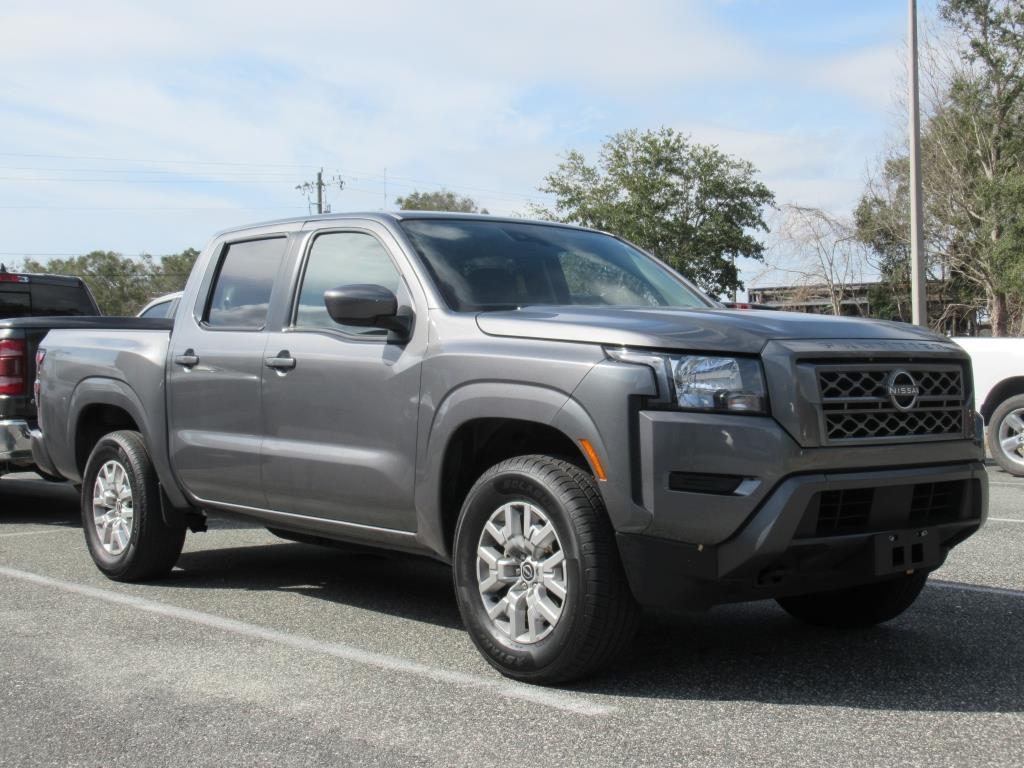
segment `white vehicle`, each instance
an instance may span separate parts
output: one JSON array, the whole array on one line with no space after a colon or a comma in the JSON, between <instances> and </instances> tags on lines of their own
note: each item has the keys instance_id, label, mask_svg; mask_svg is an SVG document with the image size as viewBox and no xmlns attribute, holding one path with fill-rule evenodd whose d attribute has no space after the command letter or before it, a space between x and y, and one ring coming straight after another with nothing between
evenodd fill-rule
<instances>
[{"instance_id":1,"label":"white vehicle","mask_svg":"<svg viewBox=\"0 0 1024 768\"><path fill-rule=\"evenodd\" d=\"M993 458L1006 472L1024 477L1024 338L956 338L956 342L970 354L973 369L976 407L985 420L987 444Z\"/></svg>"}]
</instances>

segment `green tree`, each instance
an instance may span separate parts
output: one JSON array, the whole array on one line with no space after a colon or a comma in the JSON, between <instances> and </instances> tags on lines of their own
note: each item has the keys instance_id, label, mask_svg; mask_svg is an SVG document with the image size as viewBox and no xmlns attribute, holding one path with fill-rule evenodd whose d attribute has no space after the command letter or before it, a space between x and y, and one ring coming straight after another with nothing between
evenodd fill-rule
<instances>
[{"instance_id":1,"label":"green tree","mask_svg":"<svg viewBox=\"0 0 1024 768\"><path fill-rule=\"evenodd\" d=\"M945 0L940 7L941 16L958 41L952 52L944 40L937 46L938 58L925 61L924 88L931 96L922 124L922 167L924 176L926 237L931 271L951 280L956 289L947 301L960 308L986 307L996 336L1008 335L1015 326L1022 331L1021 297L1024 292L1024 4L1017 0ZM909 227L909 203L905 182L906 150L892 151L858 206L859 233L889 264L889 273L905 280L909 261L905 240Z\"/></svg>"},{"instance_id":2,"label":"green tree","mask_svg":"<svg viewBox=\"0 0 1024 768\"><path fill-rule=\"evenodd\" d=\"M186 248L182 253L166 255L159 258L159 263L152 263L150 289L153 297L182 290L194 264L200 252L193 248Z\"/></svg>"},{"instance_id":3,"label":"green tree","mask_svg":"<svg viewBox=\"0 0 1024 768\"><path fill-rule=\"evenodd\" d=\"M481 209L472 198L458 195L451 191L443 189L432 192L423 192L415 191L406 196L396 198L396 202L401 210L442 211L489 214L488 209Z\"/></svg>"},{"instance_id":4,"label":"green tree","mask_svg":"<svg viewBox=\"0 0 1024 768\"><path fill-rule=\"evenodd\" d=\"M85 255L62 259L53 259L45 264L32 259L26 260L21 267L22 272L44 273L82 277L92 293L104 315L129 316L136 314L148 301L158 296L182 290L199 252L195 249L189 248L180 253L162 256L158 260L147 254L134 259L112 251L93 251Z\"/></svg>"},{"instance_id":5,"label":"green tree","mask_svg":"<svg viewBox=\"0 0 1024 768\"><path fill-rule=\"evenodd\" d=\"M873 316L911 322L909 216L909 163L904 156L891 158L884 162L877 178L871 180L854 211L855 237L870 250L872 266L877 270L880 278L879 285L869 290L869 298Z\"/></svg>"},{"instance_id":6,"label":"green tree","mask_svg":"<svg viewBox=\"0 0 1024 768\"><path fill-rule=\"evenodd\" d=\"M699 144L668 127L653 131L626 130L609 138L603 145L596 164L589 164L581 152L571 150L557 169L545 177L541 191L555 195L554 210L534 207L536 215L614 232L652 252L713 295L728 295L741 286L735 263L736 256L763 260L765 245L753 233L768 230L763 215L766 208L774 206L774 194L756 178L756 168L749 162L725 154L716 147Z\"/></svg>"},{"instance_id":7,"label":"green tree","mask_svg":"<svg viewBox=\"0 0 1024 768\"><path fill-rule=\"evenodd\" d=\"M104 315L133 315L151 298L152 259L147 256L135 259L110 251L93 251L85 255L62 259L53 259L45 264L29 259L24 262L22 271L77 276L83 279L93 294Z\"/></svg>"}]
</instances>

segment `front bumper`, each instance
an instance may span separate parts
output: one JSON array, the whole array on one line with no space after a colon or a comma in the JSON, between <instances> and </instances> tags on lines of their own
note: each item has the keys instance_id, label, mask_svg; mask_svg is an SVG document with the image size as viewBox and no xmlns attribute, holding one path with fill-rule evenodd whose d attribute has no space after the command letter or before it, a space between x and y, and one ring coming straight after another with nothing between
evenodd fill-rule
<instances>
[{"instance_id":1,"label":"front bumper","mask_svg":"<svg viewBox=\"0 0 1024 768\"><path fill-rule=\"evenodd\" d=\"M727 540L714 544L695 544L649 535L617 533L620 552L633 594L644 605L666 608L704 608L716 603L752 600L844 588L892 576L905 571L938 568L951 548L979 529L987 514L987 475L981 461L946 465L860 472L834 472L797 475L784 479L767 495L754 514ZM851 513L844 520L841 507L825 509L823 499L842 500L845 493ZM892 553L903 542L910 542L904 554ZM926 496L934 501L942 493L942 504L923 502Z\"/></svg>"},{"instance_id":2,"label":"front bumper","mask_svg":"<svg viewBox=\"0 0 1024 768\"><path fill-rule=\"evenodd\" d=\"M32 466L32 459L30 426L24 419L0 420L0 462L23 466Z\"/></svg>"}]
</instances>

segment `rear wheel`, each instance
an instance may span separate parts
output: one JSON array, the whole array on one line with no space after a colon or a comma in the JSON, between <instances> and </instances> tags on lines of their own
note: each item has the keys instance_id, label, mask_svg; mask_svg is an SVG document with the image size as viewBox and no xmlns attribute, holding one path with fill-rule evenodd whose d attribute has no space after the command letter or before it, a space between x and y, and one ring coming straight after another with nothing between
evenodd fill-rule
<instances>
[{"instance_id":1,"label":"rear wheel","mask_svg":"<svg viewBox=\"0 0 1024 768\"><path fill-rule=\"evenodd\" d=\"M987 436L989 451L996 462L1007 472L1016 476L1024 476L1024 395L1017 395L1002 402L994 411L989 421Z\"/></svg>"},{"instance_id":2,"label":"rear wheel","mask_svg":"<svg viewBox=\"0 0 1024 768\"><path fill-rule=\"evenodd\" d=\"M910 575L887 581L840 590L777 599L778 604L792 616L808 624L834 628L865 628L894 619L912 605L925 585L928 575L926 571L916 571Z\"/></svg>"},{"instance_id":3,"label":"rear wheel","mask_svg":"<svg viewBox=\"0 0 1024 768\"><path fill-rule=\"evenodd\" d=\"M139 432L124 430L107 434L95 446L88 460L81 489L82 522L88 547L96 566L112 580L137 581L161 578L169 573L181 552L186 532L185 527L168 526L162 517L159 485L155 471Z\"/></svg>"},{"instance_id":4,"label":"rear wheel","mask_svg":"<svg viewBox=\"0 0 1024 768\"><path fill-rule=\"evenodd\" d=\"M504 675L523 681L551 684L587 676L611 661L630 641L639 616L620 563L611 525L592 477L571 463L545 456L523 456L501 462L484 473L469 492L462 509L455 536L454 577L460 613L474 643L489 662Z\"/></svg>"}]
</instances>

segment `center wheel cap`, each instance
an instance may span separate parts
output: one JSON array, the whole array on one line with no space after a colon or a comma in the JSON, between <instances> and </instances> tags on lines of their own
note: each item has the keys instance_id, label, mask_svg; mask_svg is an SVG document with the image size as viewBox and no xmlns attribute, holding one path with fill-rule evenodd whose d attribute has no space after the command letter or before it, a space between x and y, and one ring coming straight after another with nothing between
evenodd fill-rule
<instances>
[{"instance_id":1,"label":"center wheel cap","mask_svg":"<svg viewBox=\"0 0 1024 768\"><path fill-rule=\"evenodd\" d=\"M525 581L532 582L535 577L535 570L533 565L527 562L522 565L521 573L523 578Z\"/></svg>"}]
</instances>

